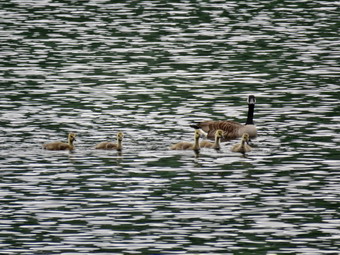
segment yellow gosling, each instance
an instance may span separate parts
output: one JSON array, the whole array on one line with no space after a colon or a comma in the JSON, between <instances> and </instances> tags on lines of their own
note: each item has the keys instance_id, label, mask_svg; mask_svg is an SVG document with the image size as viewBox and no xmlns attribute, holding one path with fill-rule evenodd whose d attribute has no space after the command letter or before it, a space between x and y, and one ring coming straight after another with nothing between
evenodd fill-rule
<instances>
[{"instance_id":1,"label":"yellow gosling","mask_svg":"<svg viewBox=\"0 0 340 255\"><path fill-rule=\"evenodd\" d=\"M76 139L76 134L74 133L69 133L68 136L68 143L59 142L55 142L44 144L43 145L43 149L50 150L74 150L75 148L73 144L73 143Z\"/></svg>"},{"instance_id":2,"label":"yellow gosling","mask_svg":"<svg viewBox=\"0 0 340 255\"><path fill-rule=\"evenodd\" d=\"M171 146L170 149L173 150L193 150L198 151L200 149L200 145L199 141L200 137L200 133L199 130L195 130L194 137L194 143L186 142L180 142Z\"/></svg>"},{"instance_id":3,"label":"yellow gosling","mask_svg":"<svg viewBox=\"0 0 340 255\"><path fill-rule=\"evenodd\" d=\"M249 152L253 149L248 145L249 139L249 135L248 133L244 133L241 139L241 142L237 144L234 145L231 149L232 152L237 152L244 153Z\"/></svg>"},{"instance_id":4,"label":"yellow gosling","mask_svg":"<svg viewBox=\"0 0 340 255\"><path fill-rule=\"evenodd\" d=\"M223 138L223 134L224 134L222 130L217 130L215 133L215 139L214 143L210 142L211 141L206 141L206 140L201 142L200 145L201 148L210 148L218 150L221 148L220 143L221 139Z\"/></svg>"},{"instance_id":5,"label":"yellow gosling","mask_svg":"<svg viewBox=\"0 0 340 255\"><path fill-rule=\"evenodd\" d=\"M122 150L122 141L124 136L122 132L118 132L117 135L117 143L109 142L102 142L96 145L95 148L96 149L113 150L118 150L118 151Z\"/></svg>"}]
</instances>

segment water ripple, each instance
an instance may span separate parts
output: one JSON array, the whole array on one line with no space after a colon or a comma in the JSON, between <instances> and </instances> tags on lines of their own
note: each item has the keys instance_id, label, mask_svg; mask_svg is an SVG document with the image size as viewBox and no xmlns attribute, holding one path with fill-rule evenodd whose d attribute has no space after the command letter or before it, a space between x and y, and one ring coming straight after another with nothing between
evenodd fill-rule
<instances>
[{"instance_id":1,"label":"water ripple","mask_svg":"<svg viewBox=\"0 0 340 255\"><path fill-rule=\"evenodd\" d=\"M13 1L2 4L1 60L0 75L4 85L0 90L0 149L1 180L0 184L2 253L11 254L22 252L63 254L80 253L140 254L151 253L185 254L198 252L213 254L256 253L279 254L335 254L339 249L338 193L339 142L338 69L336 60L339 54L336 5L332 1L279 3L255 2L217 2L163 3L159 1L115 3L92 1L79 4L42 1ZM202 148L199 154L189 151L170 151L168 146L179 141L192 141L193 131L188 127L191 122L209 119L229 119L244 123L246 119L246 99L249 94L256 95L255 121L260 135L252 141L253 151L245 155L229 152L235 141L224 142L220 152ZM72 152L43 151L41 144L50 141L65 141L69 131L77 132L76 150ZM94 144L103 141L114 141L118 130L125 133L122 152L93 150Z\"/></svg>"}]
</instances>

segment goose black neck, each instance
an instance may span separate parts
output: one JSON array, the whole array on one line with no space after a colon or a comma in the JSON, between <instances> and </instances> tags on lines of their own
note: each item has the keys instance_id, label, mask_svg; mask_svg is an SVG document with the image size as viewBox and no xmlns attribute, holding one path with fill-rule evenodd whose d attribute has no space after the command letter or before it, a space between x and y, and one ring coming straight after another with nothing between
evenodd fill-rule
<instances>
[{"instance_id":1,"label":"goose black neck","mask_svg":"<svg viewBox=\"0 0 340 255\"><path fill-rule=\"evenodd\" d=\"M253 120L254 112L255 104L248 104L248 114L247 118L246 125L252 125L254 124Z\"/></svg>"}]
</instances>

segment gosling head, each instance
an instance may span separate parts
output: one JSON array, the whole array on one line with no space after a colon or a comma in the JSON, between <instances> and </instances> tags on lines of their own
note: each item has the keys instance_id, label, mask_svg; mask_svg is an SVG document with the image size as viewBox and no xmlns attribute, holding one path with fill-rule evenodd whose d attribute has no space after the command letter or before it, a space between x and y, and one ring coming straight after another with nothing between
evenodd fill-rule
<instances>
[{"instance_id":1,"label":"gosling head","mask_svg":"<svg viewBox=\"0 0 340 255\"><path fill-rule=\"evenodd\" d=\"M124 136L122 132L118 132L117 135L117 139L118 141L122 141Z\"/></svg>"},{"instance_id":2,"label":"gosling head","mask_svg":"<svg viewBox=\"0 0 340 255\"><path fill-rule=\"evenodd\" d=\"M196 131L198 131L202 139L203 138L207 138L208 134L209 133L207 133L199 127L195 125L191 125L191 127L195 128Z\"/></svg>"},{"instance_id":3,"label":"gosling head","mask_svg":"<svg viewBox=\"0 0 340 255\"><path fill-rule=\"evenodd\" d=\"M249 95L248 98L247 103L250 104L255 104L256 103L256 99L254 95Z\"/></svg>"},{"instance_id":4,"label":"gosling head","mask_svg":"<svg viewBox=\"0 0 340 255\"><path fill-rule=\"evenodd\" d=\"M248 133L244 133L242 136L242 140L245 142L249 142L249 134Z\"/></svg>"},{"instance_id":5,"label":"gosling head","mask_svg":"<svg viewBox=\"0 0 340 255\"><path fill-rule=\"evenodd\" d=\"M199 129L195 129L194 137L195 139L199 139L201 136L201 131L200 133Z\"/></svg>"},{"instance_id":6,"label":"gosling head","mask_svg":"<svg viewBox=\"0 0 340 255\"><path fill-rule=\"evenodd\" d=\"M221 131L220 129L215 132L215 137L218 138L223 138L224 133L222 129Z\"/></svg>"},{"instance_id":7,"label":"gosling head","mask_svg":"<svg viewBox=\"0 0 340 255\"><path fill-rule=\"evenodd\" d=\"M74 142L72 141L76 141L76 134L71 132L72 133L69 133L68 137L69 141Z\"/></svg>"}]
</instances>

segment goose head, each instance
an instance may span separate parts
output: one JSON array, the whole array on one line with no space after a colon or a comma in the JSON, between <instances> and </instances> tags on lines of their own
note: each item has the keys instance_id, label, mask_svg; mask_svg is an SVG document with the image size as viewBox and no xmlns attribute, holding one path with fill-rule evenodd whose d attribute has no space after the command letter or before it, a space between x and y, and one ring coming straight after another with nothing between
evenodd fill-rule
<instances>
[{"instance_id":1,"label":"goose head","mask_svg":"<svg viewBox=\"0 0 340 255\"><path fill-rule=\"evenodd\" d=\"M256 103L256 99L254 95L249 95L248 98L247 103L250 104L255 104Z\"/></svg>"}]
</instances>

